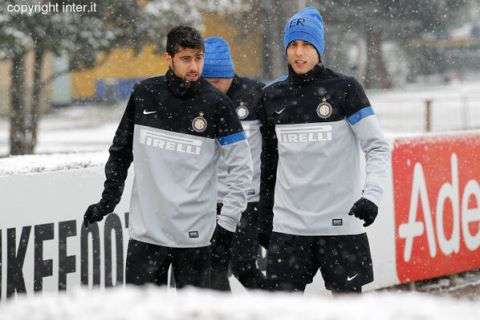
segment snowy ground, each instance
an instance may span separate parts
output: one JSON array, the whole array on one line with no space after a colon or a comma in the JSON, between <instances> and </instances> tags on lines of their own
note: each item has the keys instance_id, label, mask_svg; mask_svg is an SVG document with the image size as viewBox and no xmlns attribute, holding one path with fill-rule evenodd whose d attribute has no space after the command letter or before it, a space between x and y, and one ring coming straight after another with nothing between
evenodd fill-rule
<instances>
[{"instance_id":1,"label":"snowy ground","mask_svg":"<svg viewBox=\"0 0 480 320\"><path fill-rule=\"evenodd\" d=\"M97 105L99 106L77 106L56 110L41 119L39 133L39 142L36 149L36 153L83 152L106 151L111 141L126 104L122 102L114 106ZM9 125L5 118L0 118L0 156L5 155L8 151L8 135Z\"/></svg>"},{"instance_id":2,"label":"snowy ground","mask_svg":"<svg viewBox=\"0 0 480 320\"><path fill-rule=\"evenodd\" d=\"M448 85L424 87L417 85L404 88L386 91L372 91L367 93L385 131L389 133L400 134L425 131L426 114L425 109L426 100L432 100L432 131L437 132L452 130L457 130L476 129L480 128L480 80L465 83L453 83Z\"/></svg>"},{"instance_id":3,"label":"snowy ground","mask_svg":"<svg viewBox=\"0 0 480 320\"><path fill-rule=\"evenodd\" d=\"M473 81L468 83L454 83L449 85L429 87L411 86L405 88L386 91L369 91L368 95L386 133L390 136L424 132L425 124L425 100L432 99L432 128L434 132L441 132L449 130L472 129L480 129L480 81ZM40 124L39 142L36 153L80 152L105 151L110 143L126 103L122 102L114 106L82 106L72 107L55 111L44 117ZM8 121L4 118L0 118L0 156L8 153Z\"/></svg>"},{"instance_id":4,"label":"snowy ground","mask_svg":"<svg viewBox=\"0 0 480 320\"><path fill-rule=\"evenodd\" d=\"M433 279L400 285L393 287L379 290L378 292L417 292L426 293L437 296L466 299L480 301L480 270L475 270L467 272L459 274Z\"/></svg>"},{"instance_id":5,"label":"snowy ground","mask_svg":"<svg viewBox=\"0 0 480 320\"><path fill-rule=\"evenodd\" d=\"M477 303L441 297L434 297L426 294L396 293L370 293L356 297L339 297L309 296L278 294L268 294L257 292L234 295L189 289L181 292L168 291L152 287L147 289L123 288L96 291L80 290L61 295L55 294L12 300L0 307L0 320L30 320L97 319L101 320L114 319L138 319L147 320L151 319L188 320L213 320L296 319L308 320L312 319L345 320L383 320L396 319L407 320L450 319L477 320L480 316L480 309Z\"/></svg>"},{"instance_id":6,"label":"snowy ground","mask_svg":"<svg viewBox=\"0 0 480 320\"><path fill-rule=\"evenodd\" d=\"M1 160L0 172L0 176L4 176L29 173L36 173L54 171L77 169L90 167L104 165L108 157L108 153L105 151L100 151L98 152L63 153L53 154L29 155L13 157L9 157Z\"/></svg>"}]
</instances>

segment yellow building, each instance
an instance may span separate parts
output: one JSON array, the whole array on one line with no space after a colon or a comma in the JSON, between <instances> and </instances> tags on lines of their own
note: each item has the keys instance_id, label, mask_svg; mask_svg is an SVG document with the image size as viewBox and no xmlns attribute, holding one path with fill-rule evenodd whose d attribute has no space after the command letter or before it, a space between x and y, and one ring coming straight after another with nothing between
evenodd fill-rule
<instances>
[{"instance_id":1,"label":"yellow building","mask_svg":"<svg viewBox=\"0 0 480 320\"><path fill-rule=\"evenodd\" d=\"M93 100L112 95L123 98L128 95L134 83L140 79L161 75L165 73L167 67L161 54L156 53L153 45L144 47L139 54L135 55L133 49L116 49L107 56L98 58L99 66L90 70L72 73L71 84L72 100ZM239 29L230 22L227 17L216 14L203 14L204 31L202 32L205 37L215 35L224 37L231 45L233 58L238 74L255 78L259 77L261 73L261 56L260 47L261 35L257 33L250 33L248 39L242 36ZM117 92L107 93L112 88Z\"/></svg>"}]
</instances>

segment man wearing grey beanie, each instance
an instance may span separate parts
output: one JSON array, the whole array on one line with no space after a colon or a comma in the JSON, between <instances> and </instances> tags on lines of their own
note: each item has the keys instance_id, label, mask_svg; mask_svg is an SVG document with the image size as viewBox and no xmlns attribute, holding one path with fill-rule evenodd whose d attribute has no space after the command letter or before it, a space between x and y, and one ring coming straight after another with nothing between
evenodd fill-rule
<instances>
[{"instance_id":1,"label":"man wearing grey beanie","mask_svg":"<svg viewBox=\"0 0 480 320\"><path fill-rule=\"evenodd\" d=\"M212 242L212 255L211 288L216 290L229 291L228 271L229 265L235 277L248 289L260 289L264 287L265 279L257 265L257 259L259 250L257 218L259 215L258 208L260 177L260 163L261 141L260 127L255 112L264 84L254 80L236 75L229 45L226 40L220 37L210 37L205 39L205 62L202 76L217 89L228 96L232 101L236 109L237 114L246 133L252 157L254 173L251 187L247 194L248 205L246 210L242 213L240 224L232 240L231 251L229 243L215 238ZM228 172L222 162L218 163L218 214L221 213L223 199L229 188L226 182Z\"/></svg>"},{"instance_id":2,"label":"man wearing grey beanie","mask_svg":"<svg viewBox=\"0 0 480 320\"><path fill-rule=\"evenodd\" d=\"M265 88L258 112L261 121L263 142L261 175L260 214L273 213L273 226L263 225L266 229L272 230L267 260L267 277L273 290L294 291L303 292L318 271L322 274L326 288L335 294L348 293L360 293L363 285L373 281L373 271L368 239L365 228L373 223L377 215L387 175L390 153L389 145L384 138L377 119L363 88L354 78L337 73L325 67L321 61L325 51L323 18L314 7L307 7L289 19L284 28L284 41L289 71L288 78L276 82ZM366 168L361 167L361 149L365 155ZM362 184L363 174L366 178Z\"/></svg>"}]
</instances>

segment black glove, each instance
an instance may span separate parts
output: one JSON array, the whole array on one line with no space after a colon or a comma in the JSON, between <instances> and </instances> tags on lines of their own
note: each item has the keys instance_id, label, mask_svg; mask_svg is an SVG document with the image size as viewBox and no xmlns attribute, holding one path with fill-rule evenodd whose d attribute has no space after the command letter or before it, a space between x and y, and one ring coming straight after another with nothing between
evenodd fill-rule
<instances>
[{"instance_id":1,"label":"black glove","mask_svg":"<svg viewBox=\"0 0 480 320\"><path fill-rule=\"evenodd\" d=\"M224 268L228 268L228 264L230 260L230 255L233 238L234 233L227 230L217 224L216 228L213 235L211 242L212 261L211 262L213 268L217 268L219 269Z\"/></svg>"},{"instance_id":2,"label":"black glove","mask_svg":"<svg viewBox=\"0 0 480 320\"><path fill-rule=\"evenodd\" d=\"M97 203L90 205L87 209L84 215L84 219L83 224L86 229L90 223L91 224L102 220L104 216L114 211L114 206L110 205L105 202L101 201Z\"/></svg>"},{"instance_id":3,"label":"black glove","mask_svg":"<svg viewBox=\"0 0 480 320\"><path fill-rule=\"evenodd\" d=\"M366 198L362 198L356 201L348 214L353 215L357 218L361 219L365 222L362 226L366 227L372 224L375 220L377 216L378 212L378 208L376 204Z\"/></svg>"},{"instance_id":4,"label":"black glove","mask_svg":"<svg viewBox=\"0 0 480 320\"><path fill-rule=\"evenodd\" d=\"M257 237L259 242L261 246L268 250L271 235L273 226L272 227L273 219L273 212L269 210L260 209L260 210L257 214L258 235Z\"/></svg>"}]
</instances>

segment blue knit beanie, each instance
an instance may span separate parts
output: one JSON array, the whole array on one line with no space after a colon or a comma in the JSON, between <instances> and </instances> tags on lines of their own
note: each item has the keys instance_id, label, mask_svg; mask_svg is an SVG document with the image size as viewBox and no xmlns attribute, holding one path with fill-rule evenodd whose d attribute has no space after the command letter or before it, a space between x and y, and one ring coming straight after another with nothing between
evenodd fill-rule
<instances>
[{"instance_id":1,"label":"blue knit beanie","mask_svg":"<svg viewBox=\"0 0 480 320\"><path fill-rule=\"evenodd\" d=\"M203 74L203 78L233 78L235 74L234 69L234 65L232 61L230 49L229 45L227 41L221 37L209 37L204 40L205 50L205 56Z\"/></svg>"},{"instance_id":2,"label":"blue knit beanie","mask_svg":"<svg viewBox=\"0 0 480 320\"><path fill-rule=\"evenodd\" d=\"M311 43L316 49L320 56L323 56L325 51L324 28L323 19L319 12L315 7L307 6L289 19L284 28L284 46L286 50L291 41L302 40Z\"/></svg>"}]
</instances>

